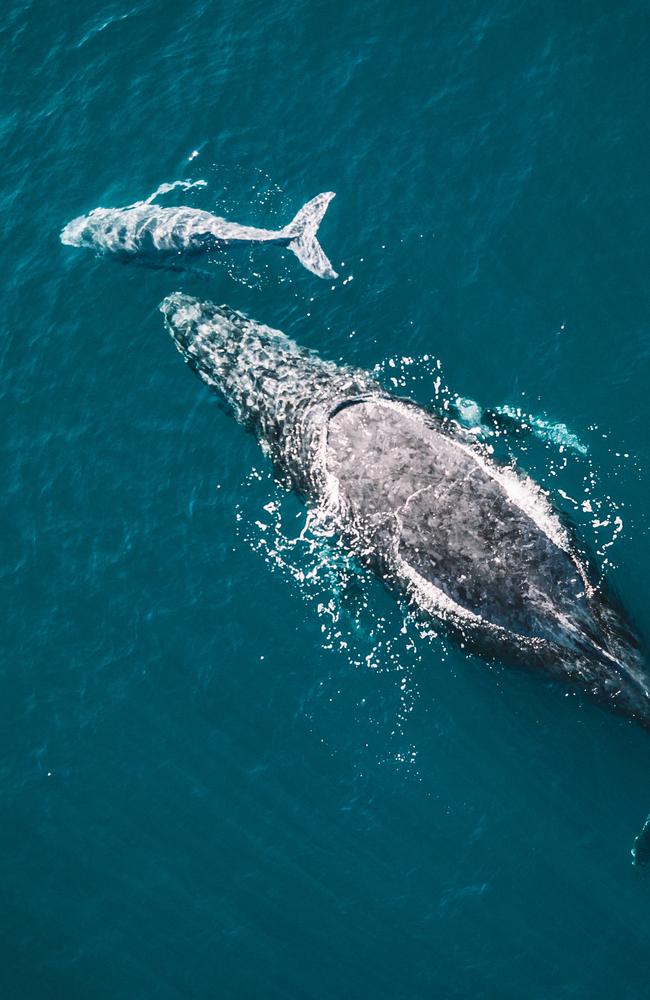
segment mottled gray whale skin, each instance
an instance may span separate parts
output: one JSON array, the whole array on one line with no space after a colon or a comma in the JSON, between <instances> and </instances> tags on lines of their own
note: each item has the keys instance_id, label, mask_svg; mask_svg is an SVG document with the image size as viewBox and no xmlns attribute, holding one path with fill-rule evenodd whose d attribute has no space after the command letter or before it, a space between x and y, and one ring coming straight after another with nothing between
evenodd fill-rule
<instances>
[{"instance_id":1,"label":"mottled gray whale skin","mask_svg":"<svg viewBox=\"0 0 650 1000\"><path fill-rule=\"evenodd\" d=\"M334 193L324 192L307 202L291 222L280 230L270 230L244 225L218 217L212 213L186 206L164 207L155 203L156 197L178 186L186 188L204 186L204 182L175 182L163 185L146 200L121 208L96 208L88 214L74 219L65 226L60 235L62 244L87 248L125 260L136 259L159 266L163 263L174 265L191 256L257 244L273 244L285 247L293 252L307 270L321 278L337 278L336 273L317 240L316 233Z\"/></svg>"},{"instance_id":2,"label":"mottled gray whale skin","mask_svg":"<svg viewBox=\"0 0 650 1000\"><path fill-rule=\"evenodd\" d=\"M650 727L650 688L637 643L624 619L593 582L545 494L530 479L497 465L480 445L467 439L459 427L385 391L368 373L326 361L278 332L229 309L175 292L160 305L169 330L190 367L228 403L238 421L254 433L286 482L309 502L326 509L355 553L389 585L402 591L416 608L445 624L449 631L476 650L544 670L577 686L591 696Z\"/></svg>"}]
</instances>

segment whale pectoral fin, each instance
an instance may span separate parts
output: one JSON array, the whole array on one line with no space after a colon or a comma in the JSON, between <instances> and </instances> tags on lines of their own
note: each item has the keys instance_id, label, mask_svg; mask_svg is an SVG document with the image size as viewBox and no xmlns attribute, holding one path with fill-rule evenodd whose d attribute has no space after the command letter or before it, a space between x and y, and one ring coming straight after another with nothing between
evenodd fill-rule
<instances>
[{"instance_id":1,"label":"whale pectoral fin","mask_svg":"<svg viewBox=\"0 0 650 1000\"><path fill-rule=\"evenodd\" d=\"M188 190L195 187L205 187L208 183L203 180L192 181L184 180L178 180L170 183L163 183L150 195L142 202L135 202L131 207L141 204L152 204L156 198L175 189L180 186L183 190Z\"/></svg>"},{"instance_id":2,"label":"whale pectoral fin","mask_svg":"<svg viewBox=\"0 0 650 1000\"><path fill-rule=\"evenodd\" d=\"M632 863L637 866L641 866L645 867L650 865L650 814L647 818L641 831L636 838L631 851Z\"/></svg>"},{"instance_id":3,"label":"whale pectoral fin","mask_svg":"<svg viewBox=\"0 0 650 1000\"><path fill-rule=\"evenodd\" d=\"M333 192L326 192L320 194L304 205L284 232L293 238L288 244L288 248L296 255L304 267L317 276L324 278L334 278L338 276L316 238L316 234L329 203L334 196Z\"/></svg>"}]
</instances>

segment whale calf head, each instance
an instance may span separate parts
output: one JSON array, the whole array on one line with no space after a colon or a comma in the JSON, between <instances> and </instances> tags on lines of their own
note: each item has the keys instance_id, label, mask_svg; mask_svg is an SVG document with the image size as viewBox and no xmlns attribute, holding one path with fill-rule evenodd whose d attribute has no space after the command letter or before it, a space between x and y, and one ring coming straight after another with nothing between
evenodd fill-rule
<instances>
[{"instance_id":1,"label":"whale calf head","mask_svg":"<svg viewBox=\"0 0 650 1000\"><path fill-rule=\"evenodd\" d=\"M60 239L62 244L77 247L85 245L84 240L87 236L88 224L88 220L86 216L80 216L67 223L60 233Z\"/></svg>"}]
</instances>

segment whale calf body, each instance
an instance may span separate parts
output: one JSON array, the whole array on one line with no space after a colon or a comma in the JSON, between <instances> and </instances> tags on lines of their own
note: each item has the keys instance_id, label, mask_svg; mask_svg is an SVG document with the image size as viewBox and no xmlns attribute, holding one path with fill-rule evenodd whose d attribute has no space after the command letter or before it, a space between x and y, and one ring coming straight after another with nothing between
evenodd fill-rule
<instances>
[{"instance_id":1,"label":"whale calf body","mask_svg":"<svg viewBox=\"0 0 650 1000\"><path fill-rule=\"evenodd\" d=\"M636 640L621 613L592 581L546 495L531 480L495 463L481 447L465 438L461 428L385 391L368 373L324 360L282 334L231 309L175 292L159 306L179 350L196 373L228 403L236 419L256 435L282 478L307 501L325 508L352 549L386 584L403 592L416 608L445 624L450 633L478 651L541 669L578 687L592 697L650 727L650 687Z\"/></svg>"},{"instance_id":2,"label":"whale calf body","mask_svg":"<svg viewBox=\"0 0 650 1000\"><path fill-rule=\"evenodd\" d=\"M259 244L273 244L286 247L294 253L306 269L321 278L337 278L336 273L317 240L316 233L334 193L324 192L307 202L290 223L278 231L242 225L219 217L209 212L185 206L167 207L156 204L155 198L177 186L190 187L203 186L202 182L176 182L163 185L147 199L122 208L98 208L69 222L61 232L61 242L67 245L89 248L125 260L137 258L154 263L179 263L179 259L206 253Z\"/></svg>"}]
</instances>

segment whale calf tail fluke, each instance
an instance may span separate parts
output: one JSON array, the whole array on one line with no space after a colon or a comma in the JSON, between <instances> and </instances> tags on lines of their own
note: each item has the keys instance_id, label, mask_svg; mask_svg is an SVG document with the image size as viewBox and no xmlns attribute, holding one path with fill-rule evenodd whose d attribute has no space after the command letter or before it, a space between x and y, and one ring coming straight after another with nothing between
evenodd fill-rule
<instances>
[{"instance_id":1,"label":"whale calf tail fluke","mask_svg":"<svg viewBox=\"0 0 650 1000\"><path fill-rule=\"evenodd\" d=\"M642 868L646 868L650 867L650 816L648 816L639 835L636 838L632 847L632 864Z\"/></svg>"},{"instance_id":2,"label":"whale calf tail fluke","mask_svg":"<svg viewBox=\"0 0 650 1000\"><path fill-rule=\"evenodd\" d=\"M316 238L316 234L326 210L331 200L335 196L333 192L325 192L318 195L304 205L284 231L286 236L293 237L288 245L306 269L322 278L334 278L338 276Z\"/></svg>"},{"instance_id":3,"label":"whale calf tail fluke","mask_svg":"<svg viewBox=\"0 0 650 1000\"><path fill-rule=\"evenodd\" d=\"M649 814L641 831L635 840L631 852L633 865L646 867L650 866L650 816Z\"/></svg>"}]
</instances>

